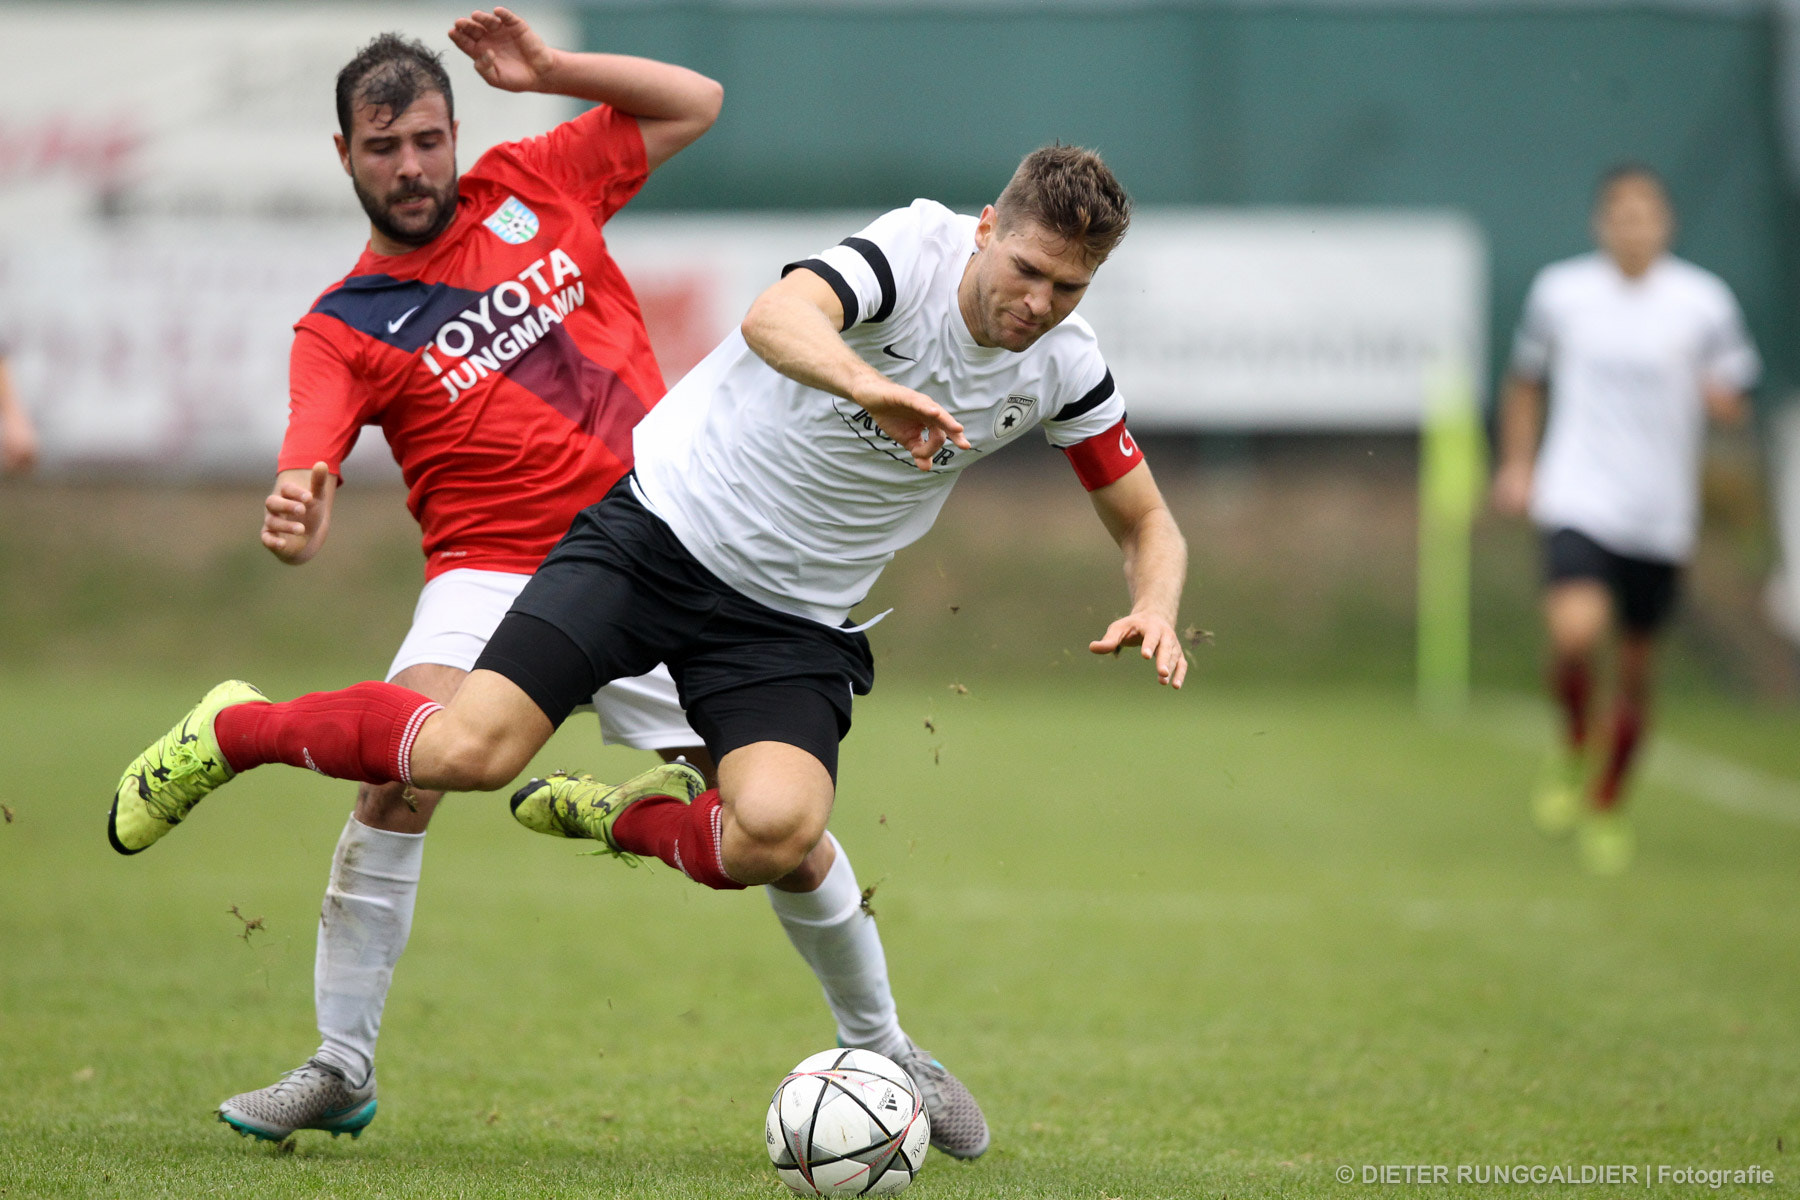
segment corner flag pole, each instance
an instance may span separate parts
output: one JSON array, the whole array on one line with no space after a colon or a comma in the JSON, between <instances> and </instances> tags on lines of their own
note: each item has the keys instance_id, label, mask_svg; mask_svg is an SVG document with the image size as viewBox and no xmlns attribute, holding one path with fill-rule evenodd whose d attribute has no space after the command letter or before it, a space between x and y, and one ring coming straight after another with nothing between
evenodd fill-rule
<instances>
[{"instance_id":1,"label":"corner flag pole","mask_svg":"<svg viewBox=\"0 0 1800 1200\"><path fill-rule=\"evenodd\" d=\"M1465 710L1469 693L1471 625L1471 531L1483 473L1483 447L1472 373L1466 364L1450 361L1430 370L1426 382L1420 453L1420 516L1418 562L1417 685L1420 709L1436 715L1456 715Z\"/></svg>"}]
</instances>

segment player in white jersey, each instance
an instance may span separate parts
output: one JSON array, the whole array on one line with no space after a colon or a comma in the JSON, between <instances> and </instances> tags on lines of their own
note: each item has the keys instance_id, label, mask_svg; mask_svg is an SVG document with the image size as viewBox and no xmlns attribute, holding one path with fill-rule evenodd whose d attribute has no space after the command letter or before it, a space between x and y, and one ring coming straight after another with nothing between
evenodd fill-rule
<instances>
[{"instance_id":1,"label":"player in white jersey","mask_svg":"<svg viewBox=\"0 0 1800 1200\"><path fill-rule=\"evenodd\" d=\"M1759 362L1730 289L1714 275L1669 253L1675 220L1662 181L1650 169L1632 164L1610 172L1601 180L1593 221L1600 252L1551 264L1532 283L1514 347L1501 410L1501 461L1494 484L1494 505L1505 514L1528 514L1544 535L1547 586L1544 609L1551 643L1550 688L1565 717L1565 738L1547 764L1533 797L1533 817L1552 835L1578 827L1584 862L1598 873L1616 873L1630 863L1633 839L1619 807L1629 767L1641 741L1650 701L1654 643L1675 602L1681 571L1691 556L1700 519L1699 482L1706 420L1740 425L1749 413L1745 394L1758 380ZM1616 696L1600 768L1588 781L1588 731L1595 659L1609 628L1617 629Z\"/></svg>"},{"instance_id":2,"label":"player in white jersey","mask_svg":"<svg viewBox=\"0 0 1800 1200\"><path fill-rule=\"evenodd\" d=\"M1186 546L1126 426L1122 400L1075 305L1129 222L1129 199L1096 154L1058 145L1028 155L995 205L970 219L926 201L883 217L857 236L793 267L753 305L742 326L636 427L639 470L581 514L520 595L447 705L389 683L370 683L274 705L231 683L131 766L115 799L120 820L159 835L213 788L250 767L278 761L348 778L463 792L505 787L568 714L603 683L667 663L690 721L719 765L717 789L685 765L662 766L614 788L565 774L530 782L511 798L515 818L540 833L597 839L619 856L653 855L710 888L781 885L823 925L860 898L826 825L835 796L838 743L850 727L852 696L870 690L874 669L866 635L847 616L894 552L926 531L958 472L1040 423L1066 453L1123 555L1133 608L1089 645L1099 655L1138 645L1162 684L1180 688L1188 666L1175 625L1186 568ZM987 1148L987 1125L965 1089L937 1063L907 1063L924 1092L934 1131L970 1157ZM840 968L853 978L881 953L871 930L867 951L846 948ZM158 772L177 754L182 768L174 780Z\"/></svg>"}]
</instances>

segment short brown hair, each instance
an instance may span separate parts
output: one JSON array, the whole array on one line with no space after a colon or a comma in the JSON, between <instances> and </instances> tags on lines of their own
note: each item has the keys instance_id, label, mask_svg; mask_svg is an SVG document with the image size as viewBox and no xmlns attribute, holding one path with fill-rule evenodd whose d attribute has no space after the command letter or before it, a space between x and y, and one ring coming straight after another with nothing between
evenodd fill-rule
<instances>
[{"instance_id":1,"label":"short brown hair","mask_svg":"<svg viewBox=\"0 0 1800 1200\"><path fill-rule=\"evenodd\" d=\"M1131 199L1096 151L1058 143L1038 149L1024 159L996 202L1000 226L1011 227L1018 219L1028 219L1065 238L1081 242L1091 261L1103 261L1126 234L1131 214Z\"/></svg>"},{"instance_id":2,"label":"short brown hair","mask_svg":"<svg viewBox=\"0 0 1800 1200\"><path fill-rule=\"evenodd\" d=\"M351 136L353 108L367 107L386 112L386 125L396 120L422 95L435 91L443 96L449 117L454 121L454 105L450 80L439 55L420 42L395 33L383 33L370 42L340 71L336 81L336 106L342 134L348 140Z\"/></svg>"}]
</instances>

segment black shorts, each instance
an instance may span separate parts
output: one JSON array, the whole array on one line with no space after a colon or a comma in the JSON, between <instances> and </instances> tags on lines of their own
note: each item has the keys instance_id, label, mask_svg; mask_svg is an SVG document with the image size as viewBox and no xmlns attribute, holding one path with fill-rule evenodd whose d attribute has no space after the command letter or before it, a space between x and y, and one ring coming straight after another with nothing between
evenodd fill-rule
<instances>
[{"instance_id":1,"label":"black shorts","mask_svg":"<svg viewBox=\"0 0 1800 1200\"><path fill-rule=\"evenodd\" d=\"M1564 527L1548 533L1544 539L1545 580L1551 584L1575 580L1593 580L1604 584L1612 597L1621 627L1631 633L1652 634L1665 625L1679 595L1680 566L1668 562L1620 555L1604 547L1586 535Z\"/></svg>"},{"instance_id":2,"label":"black shorts","mask_svg":"<svg viewBox=\"0 0 1800 1200\"><path fill-rule=\"evenodd\" d=\"M716 761L740 746L767 740L792 744L816 756L835 777L838 743L851 727L852 694L867 694L873 683L873 662L866 636L772 609L732 589L691 556L667 525L633 496L628 475L599 503L584 510L526 585L474 666L504 675L531 696L555 726L611 680L640 675L665 662L678 686L680 703Z\"/></svg>"}]
</instances>

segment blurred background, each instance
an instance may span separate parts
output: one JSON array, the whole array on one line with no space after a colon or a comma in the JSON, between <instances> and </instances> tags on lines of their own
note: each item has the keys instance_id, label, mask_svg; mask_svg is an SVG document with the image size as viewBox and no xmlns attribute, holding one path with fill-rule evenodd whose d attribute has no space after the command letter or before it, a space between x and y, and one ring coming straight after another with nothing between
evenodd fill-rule
<instances>
[{"instance_id":1,"label":"blurred background","mask_svg":"<svg viewBox=\"0 0 1800 1200\"><path fill-rule=\"evenodd\" d=\"M643 302L664 369L673 381L724 333L783 263L843 237L873 213L927 195L972 212L995 195L1022 154L1054 138L1101 149L1142 208L1135 229L1085 305L1194 551L1189 603L1203 681L1413 686L1418 670L1422 430L1427 412L1488 414L1527 282L1545 262L1585 250L1594 177L1623 158L1647 161L1666 176L1682 223L1677 251L1722 276L1738 294L1769 367L1752 429L1713 442L1707 473L1708 526L1667 670L1681 688L1767 705L1796 702L1800 590L1782 585L1783 543L1800 558L1800 427L1792 416L1800 231L1800 5L1747 0L1130 2L595 2L519 8L553 43L670 58L723 81L727 107L714 131L655 176L608 233ZM284 421L289 325L356 258L367 229L333 152L332 76L363 40L396 27L450 50L465 166L494 141L535 133L571 113L560 100L488 90L442 37L459 7L439 4L69 3L0 4L11 55L0 80L0 343L40 439L36 472L0 480L0 669L67 671L156 664L174 638L195 671L271 654L363 676L383 664L405 628L423 564L378 430L364 434L327 553L301 573L279 566L254 536ZM875 600L899 609L875 634L885 671L1026 676L1079 669L1082 644L1125 604L1115 556L1058 454L1026 445L965 480L933 538L898 561ZM1447 668L1477 688L1531 690L1539 673L1535 540L1523 525L1485 516L1476 471L1452 471L1447 523L1470 560L1446 566L1469 665Z\"/></svg>"}]
</instances>

